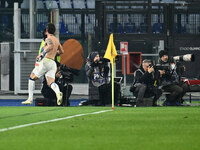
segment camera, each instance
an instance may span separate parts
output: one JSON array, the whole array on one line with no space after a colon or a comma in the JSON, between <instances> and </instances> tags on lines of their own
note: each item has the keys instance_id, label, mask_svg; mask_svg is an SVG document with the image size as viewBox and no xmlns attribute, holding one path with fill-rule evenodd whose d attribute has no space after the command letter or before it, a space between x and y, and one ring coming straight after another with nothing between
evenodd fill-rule
<instances>
[{"instance_id":1,"label":"camera","mask_svg":"<svg viewBox=\"0 0 200 150\"><path fill-rule=\"evenodd\" d=\"M165 65L161 64L156 64L154 65L151 64L148 66L152 67L153 65L154 70L154 77L156 80L160 78L160 75L159 70L165 70L165 74L170 74L170 70L171 68L170 64L163 64Z\"/></svg>"},{"instance_id":2,"label":"camera","mask_svg":"<svg viewBox=\"0 0 200 150\"><path fill-rule=\"evenodd\" d=\"M109 72L109 69L108 64L109 60L105 58L99 58L101 59L95 62L93 62L91 66L95 67L99 67L99 69L102 73L102 69L104 74L104 75L106 78Z\"/></svg>"},{"instance_id":3,"label":"camera","mask_svg":"<svg viewBox=\"0 0 200 150\"><path fill-rule=\"evenodd\" d=\"M183 66L180 62L194 62L195 60L195 55L193 54L184 54L186 55L177 56L173 56L172 59L176 64L176 71L179 76L183 76L182 75L185 70L184 64Z\"/></svg>"},{"instance_id":4,"label":"camera","mask_svg":"<svg viewBox=\"0 0 200 150\"><path fill-rule=\"evenodd\" d=\"M156 70L154 71L162 70L169 71L170 69L170 65L169 64L161 65L163 64L158 64L154 65L150 64L149 66L151 67L154 66L152 67Z\"/></svg>"},{"instance_id":5,"label":"camera","mask_svg":"<svg viewBox=\"0 0 200 150\"><path fill-rule=\"evenodd\" d=\"M187 54L180 56L175 56L171 58L175 61L186 62L191 62L195 61L195 55L193 54Z\"/></svg>"},{"instance_id":6,"label":"camera","mask_svg":"<svg viewBox=\"0 0 200 150\"><path fill-rule=\"evenodd\" d=\"M79 70L68 67L66 65L62 64L60 65L60 69L61 75L64 77L62 77L67 83L72 82L73 82L73 75L74 75L78 76L80 72Z\"/></svg>"},{"instance_id":7,"label":"camera","mask_svg":"<svg viewBox=\"0 0 200 150\"><path fill-rule=\"evenodd\" d=\"M103 65L107 65L107 62L109 62L109 60L105 58L102 58L102 56L99 60L92 63L92 66L99 66L99 67Z\"/></svg>"}]
</instances>

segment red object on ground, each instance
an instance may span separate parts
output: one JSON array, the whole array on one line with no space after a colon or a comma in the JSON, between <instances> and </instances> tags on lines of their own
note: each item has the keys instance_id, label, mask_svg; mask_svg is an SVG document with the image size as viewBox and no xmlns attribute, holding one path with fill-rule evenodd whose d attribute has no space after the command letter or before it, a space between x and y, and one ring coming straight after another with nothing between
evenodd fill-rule
<instances>
[{"instance_id":1,"label":"red object on ground","mask_svg":"<svg viewBox=\"0 0 200 150\"><path fill-rule=\"evenodd\" d=\"M185 79L183 80L186 84L191 85L200 85L200 80L191 80Z\"/></svg>"}]
</instances>

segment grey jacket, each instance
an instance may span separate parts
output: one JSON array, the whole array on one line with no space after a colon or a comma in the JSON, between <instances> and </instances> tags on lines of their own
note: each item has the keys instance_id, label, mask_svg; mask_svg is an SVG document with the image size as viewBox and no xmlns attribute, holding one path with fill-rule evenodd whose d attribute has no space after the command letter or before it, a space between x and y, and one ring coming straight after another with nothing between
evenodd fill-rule
<instances>
[{"instance_id":1,"label":"grey jacket","mask_svg":"<svg viewBox=\"0 0 200 150\"><path fill-rule=\"evenodd\" d=\"M104 84L109 84L110 80L110 78L109 77L105 77L104 75L104 71L102 69L100 72L100 68L97 66L93 66L91 62L89 61L85 64L85 68L86 74L89 80L89 82L93 82L91 83L96 87L98 87Z\"/></svg>"}]
</instances>

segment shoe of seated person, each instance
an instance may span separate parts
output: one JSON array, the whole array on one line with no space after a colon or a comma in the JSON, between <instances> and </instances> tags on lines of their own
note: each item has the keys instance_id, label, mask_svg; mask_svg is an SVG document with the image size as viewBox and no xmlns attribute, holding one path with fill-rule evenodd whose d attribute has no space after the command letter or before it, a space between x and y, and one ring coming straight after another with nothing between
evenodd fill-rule
<instances>
[{"instance_id":1,"label":"shoe of seated person","mask_svg":"<svg viewBox=\"0 0 200 150\"><path fill-rule=\"evenodd\" d=\"M176 102L176 106L184 106L182 103L178 102Z\"/></svg>"},{"instance_id":2,"label":"shoe of seated person","mask_svg":"<svg viewBox=\"0 0 200 150\"><path fill-rule=\"evenodd\" d=\"M136 103L136 107L140 107L145 105L144 104L143 101L139 101L137 102Z\"/></svg>"},{"instance_id":3,"label":"shoe of seated person","mask_svg":"<svg viewBox=\"0 0 200 150\"><path fill-rule=\"evenodd\" d=\"M27 100L22 102L23 105L29 105L33 104L33 100L29 99L27 99Z\"/></svg>"},{"instance_id":4,"label":"shoe of seated person","mask_svg":"<svg viewBox=\"0 0 200 150\"><path fill-rule=\"evenodd\" d=\"M153 103L152 105L153 107L157 107L158 106L157 103Z\"/></svg>"},{"instance_id":5,"label":"shoe of seated person","mask_svg":"<svg viewBox=\"0 0 200 150\"><path fill-rule=\"evenodd\" d=\"M87 106L88 104L88 102L86 101L81 101L79 104L79 106Z\"/></svg>"},{"instance_id":6,"label":"shoe of seated person","mask_svg":"<svg viewBox=\"0 0 200 150\"><path fill-rule=\"evenodd\" d=\"M164 102L163 106L179 106L175 103L177 102L173 102L165 101Z\"/></svg>"},{"instance_id":7,"label":"shoe of seated person","mask_svg":"<svg viewBox=\"0 0 200 150\"><path fill-rule=\"evenodd\" d=\"M172 105L169 101L165 100L164 99L163 106L172 106Z\"/></svg>"}]
</instances>

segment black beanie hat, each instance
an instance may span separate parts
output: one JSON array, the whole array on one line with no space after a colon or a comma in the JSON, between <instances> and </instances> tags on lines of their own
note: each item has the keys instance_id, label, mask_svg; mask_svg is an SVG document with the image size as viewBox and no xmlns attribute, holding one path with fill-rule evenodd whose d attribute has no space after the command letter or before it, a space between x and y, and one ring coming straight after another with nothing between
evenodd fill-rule
<instances>
[{"instance_id":1,"label":"black beanie hat","mask_svg":"<svg viewBox=\"0 0 200 150\"><path fill-rule=\"evenodd\" d=\"M100 54L97 52L94 52L90 53L90 54L88 58L89 61L93 61L96 56L96 55Z\"/></svg>"},{"instance_id":2,"label":"black beanie hat","mask_svg":"<svg viewBox=\"0 0 200 150\"><path fill-rule=\"evenodd\" d=\"M160 58L165 55L168 55L168 52L164 50L162 50L159 52L159 56Z\"/></svg>"}]
</instances>

